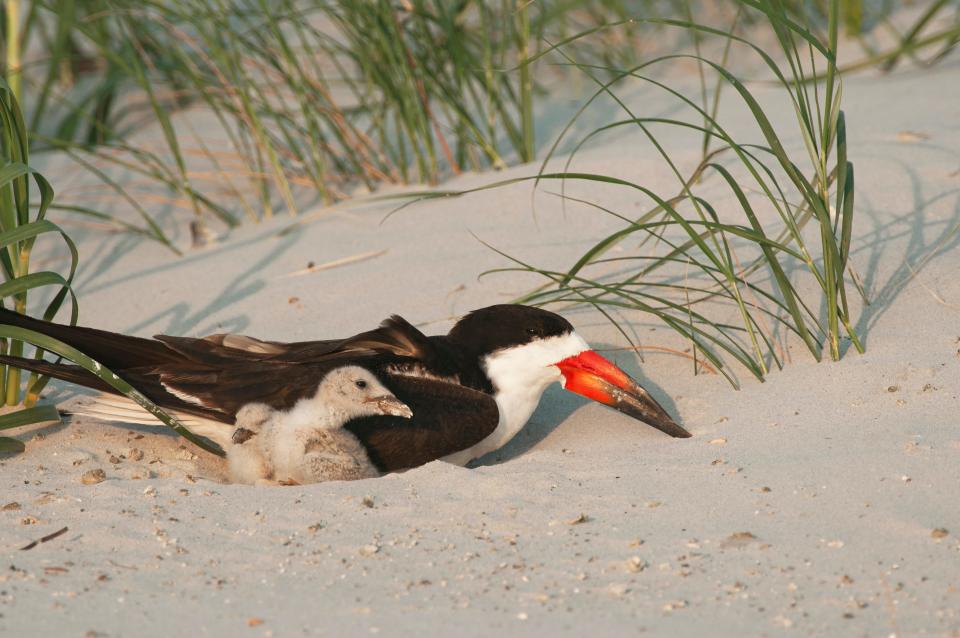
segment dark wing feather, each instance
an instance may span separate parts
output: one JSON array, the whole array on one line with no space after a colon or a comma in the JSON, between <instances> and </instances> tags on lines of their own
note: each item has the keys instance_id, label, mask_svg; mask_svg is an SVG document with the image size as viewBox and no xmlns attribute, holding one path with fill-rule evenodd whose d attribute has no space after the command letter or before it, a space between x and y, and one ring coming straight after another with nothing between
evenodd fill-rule
<instances>
[{"instance_id":1,"label":"dark wing feather","mask_svg":"<svg viewBox=\"0 0 960 638\"><path fill-rule=\"evenodd\" d=\"M216 334L201 338L179 337L164 335L155 335L155 339L162 343L172 351L180 355L184 359L210 366L232 365L239 361L267 360L285 349L285 344L276 344L245 336L228 334Z\"/></svg>"},{"instance_id":2,"label":"dark wing feather","mask_svg":"<svg viewBox=\"0 0 960 638\"><path fill-rule=\"evenodd\" d=\"M491 396L453 383L417 377L391 376L385 379L385 384L397 397L411 408L414 416L410 419L388 416L364 417L350 421L345 427L365 445L371 460L381 471L388 472L415 467L470 447L484 439L496 429L499 419L499 413L495 402Z\"/></svg>"},{"instance_id":3,"label":"dark wing feather","mask_svg":"<svg viewBox=\"0 0 960 638\"><path fill-rule=\"evenodd\" d=\"M63 325L32 318L0 307L0 323L21 327L53 337L72 346L115 371L133 366L178 361L181 357L158 341L125 335L97 329L75 326Z\"/></svg>"},{"instance_id":4,"label":"dark wing feather","mask_svg":"<svg viewBox=\"0 0 960 638\"><path fill-rule=\"evenodd\" d=\"M105 392L115 392L111 386L96 376L80 366L69 364L59 364L37 359L18 357L7 355L0 355L0 364L13 366L20 369L34 372Z\"/></svg>"},{"instance_id":5,"label":"dark wing feather","mask_svg":"<svg viewBox=\"0 0 960 638\"><path fill-rule=\"evenodd\" d=\"M382 322L378 328L347 339L341 344L341 348L350 350L359 349L392 354L399 357L421 359L433 356L433 343L422 332L398 315L394 315Z\"/></svg>"},{"instance_id":6,"label":"dark wing feather","mask_svg":"<svg viewBox=\"0 0 960 638\"><path fill-rule=\"evenodd\" d=\"M155 403L165 408L184 412L233 424L235 414L209 407L188 402L170 393L162 384L160 377L151 370L127 369L121 375L124 379ZM45 375L108 393L118 393L114 388L82 367L73 364L57 363L41 360L4 355L0 355L0 363Z\"/></svg>"},{"instance_id":7,"label":"dark wing feather","mask_svg":"<svg viewBox=\"0 0 960 638\"><path fill-rule=\"evenodd\" d=\"M321 379L332 369L339 366L340 362L323 362L318 364L282 365L271 365L267 370L262 362L238 363L233 366L217 370L203 367L169 366L152 372L166 389L175 391L177 396L191 396L203 407L227 415L231 421L239 409L251 402L264 403L275 409L290 409L300 399L315 393Z\"/></svg>"},{"instance_id":8,"label":"dark wing feather","mask_svg":"<svg viewBox=\"0 0 960 638\"><path fill-rule=\"evenodd\" d=\"M283 352L270 357L271 361L292 363L315 362L325 360L374 356L388 356L400 359L416 359L430 365L442 360L437 341L427 336L400 316L394 315L382 322L378 328L339 340L309 341L284 344L270 344L282 346Z\"/></svg>"},{"instance_id":9,"label":"dark wing feather","mask_svg":"<svg viewBox=\"0 0 960 638\"><path fill-rule=\"evenodd\" d=\"M260 340L252 337L228 334L216 334L200 339L159 335L155 337L174 351L194 362L210 365L234 364L238 360L248 361L255 360L273 364L309 364L327 361L387 355L403 359L416 359L429 364L440 359L436 343L400 316L394 315L382 322L378 328L344 339L309 341L286 343Z\"/></svg>"}]
</instances>

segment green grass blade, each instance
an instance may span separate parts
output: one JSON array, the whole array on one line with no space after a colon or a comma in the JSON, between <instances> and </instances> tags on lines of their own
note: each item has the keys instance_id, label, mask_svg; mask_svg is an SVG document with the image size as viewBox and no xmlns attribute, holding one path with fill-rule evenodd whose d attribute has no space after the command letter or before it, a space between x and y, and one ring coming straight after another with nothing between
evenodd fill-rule
<instances>
[{"instance_id":1,"label":"green grass blade","mask_svg":"<svg viewBox=\"0 0 960 638\"><path fill-rule=\"evenodd\" d=\"M0 437L0 453L7 454L18 454L25 451L25 445L19 440L8 437Z\"/></svg>"},{"instance_id":2,"label":"green grass blade","mask_svg":"<svg viewBox=\"0 0 960 638\"><path fill-rule=\"evenodd\" d=\"M40 405L24 409L11 413L0 416L0 431L24 426L36 423L47 422L60 422L60 414L54 405Z\"/></svg>"}]
</instances>

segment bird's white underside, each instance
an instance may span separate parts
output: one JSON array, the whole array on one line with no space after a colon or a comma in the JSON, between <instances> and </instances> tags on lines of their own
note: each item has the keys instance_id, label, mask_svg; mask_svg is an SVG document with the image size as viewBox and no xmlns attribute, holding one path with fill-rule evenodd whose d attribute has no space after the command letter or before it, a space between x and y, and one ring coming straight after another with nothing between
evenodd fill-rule
<instances>
[{"instance_id":1,"label":"bird's white underside","mask_svg":"<svg viewBox=\"0 0 960 638\"><path fill-rule=\"evenodd\" d=\"M486 356L482 364L487 375L494 387L494 394L500 417L496 430L479 443L470 448L447 456L442 460L459 465L463 465L501 447L511 440L524 426L536 408L544 391L553 382L563 382L563 376L555 364L590 349L589 345L575 331L568 334L538 340L533 342L496 351Z\"/></svg>"}]
</instances>

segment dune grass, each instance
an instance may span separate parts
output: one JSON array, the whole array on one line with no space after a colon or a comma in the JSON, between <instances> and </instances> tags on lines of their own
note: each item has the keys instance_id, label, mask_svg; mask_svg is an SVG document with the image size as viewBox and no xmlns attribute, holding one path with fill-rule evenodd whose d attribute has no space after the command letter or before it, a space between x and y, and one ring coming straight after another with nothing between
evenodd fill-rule
<instances>
[{"instance_id":1,"label":"dune grass","mask_svg":"<svg viewBox=\"0 0 960 638\"><path fill-rule=\"evenodd\" d=\"M637 64L639 46L669 30L665 21L698 17L708 9L684 0L552 0L534 3L514 0L377 0L361 3L338 0L279 0L271 4L249 0L111 0L5 0L11 24L19 7L24 35L7 41L7 71L11 84L22 79L31 104L30 127L36 148L67 152L101 180L108 196L121 199L139 215L140 221L114 219L115 225L175 246L142 204L139 191L110 179L112 168L127 170L168 191L200 222L232 227L246 220L260 220L281 210L293 214L311 196L326 204L387 184L436 181L458 172L532 161L536 152L535 125L539 77L557 74L557 68L538 63L546 41L558 42L581 63L613 69ZM892 67L908 57L928 64L944 57L960 38L960 22L946 23L951 11L960 15L955 3L936 0L904 31L895 30L887 13L859 0L841 0L837 19L851 36L862 40L866 58L852 65ZM831 20L824 8L833 4L781 0L779 10L823 41ZM210 114L210 125L196 132L181 111L200 105ZM749 3L725 0L708 7L724 23ZM136 135L146 121L158 125L162 144L148 145ZM48 53L28 59L19 73L21 52L32 47ZM892 34L894 47L873 44L877 31ZM73 212L92 212L71 201ZM590 30L592 37L569 37ZM751 20L766 20L748 10Z\"/></svg>"},{"instance_id":2,"label":"dune grass","mask_svg":"<svg viewBox=\"0 0 960 638\"><path fill-rule=\"evenodd\" d=\"M841 357L845 338L860 352L863 348L853 325L847 291L849 251L854 211L854 169L847 157L845 116L840 108L842 91L836 60L840 2L832 1L826 42L792 18L780 2L743 0L750 21L766 20L782 53L775 58L732 28L725 31L688 20L656 19L657 25L723 41L718 62L696 52L660 55L628 69L578 63L565 47L600 30L622 28L623 24L611 24L571 36L543 51L560 55L598 87L546 154L538 174L483 187L495 188L526 179L536 186L559 182L561 198L618 218L623 228L601 239L564 271L542 269L509 255L517 266L506 269L534 272L549 282L518 301L544 305L592 305L605 314L633 342L620 313L634 311L653 316L690 341L696 362L699 354L736 385L736 375L724 366L724 355L732 357L759 379L784 362L783 331L796 335L816 359ZM658 193L636 180L571 170L580 149L602 134L626 135L632 128L643 142L644 152L654 153L677 179L677 192ZM779 130L753 90L723 63L730 55L755 55L779 87L784 105L795 114L796 131ZM547 171L548 163L579 119L603 98L614 103L625 116L583 136L560 171ZM667 94L682 107L677 117L647 117L637 113L616 94L628 82L640 82ZM649 201L649 209L640 216L567 194L576 182L600 184L604 190L630 189ZM755 121L758 140L741 141L726 130L714 99L723 87ZM702 160L687 171L668 149L660 130L678 128L702 135ZM693 60L701 69L703 95L696 101L658 77L669 76L670 64ZM815 283L818 295L798 286L794 270L802 267ZM799 135L807 154L789 151L782 138L788 133ZM433 191L419 198L459 196L473 191ZM716 78L712 96L707 90L707 78ZM625 245L627 250L610 257L611 249ZM823 80L813 81L822 70Z\"/></svg>"},{"instance_id":3,"label":"dune grass","mask_svg":"<svg viewBox=\"0 0 960 638\"><path fill-rule=\"evenodd\" d=\"M383 183L435 182L450 173L505 165L506 158L533 159L533 80L529 70L514 76L501 72L530 55L542 24L533 19L525 3L422 0L414 2L303 2L284 0L269 4L250 1L79 2L75 0L42 0L32 5L30 23L52 54L28 78L37 96L33 122L55 119L35 138L52 149L70 152L88 167L115 165L137 172L183 197L196 215L232 226L241 220L209 194L212 189L228 192L245 218L259 220L279 210L296 213L295 189L312 192L325 204L346 198L358 184L370 191ZM176 114L199 103L208 109L221 140L208 144ZM159 124L165 148L146 151L129 129L132 117L146 117ZM170 244L141 208L146 225L140 231ZM83 79L87 90L76 89Z\"/></svg>"},{"instance_id":4,"label":"dune grass","mask_svg":"<svg viewBox=\"0 0 960 638\"><path fill-rule=\"evenodd\" d=\"M30 168L27 132L13 90L4 80L0 80L0 189L0 265L5 279L0 286L0 300L11 303L14 310L22 313L26 311L28 292L52 285L56 290L42 314L48 319L57 313L69 295L72 302L72 320L76 319L76 300L70 285L76 269L78 255L73 242L59 227L45 218L53 199L53 189L44 177ZM66 276L52 271L30 272L30 258L36 239L46 235L58 235L68 248L70 258L66 265L68 272ZM2 370L3 389L0 404L18 405L21 401L20 376L17 370ZM0 343L0 351L17 356L22 356L22 343L14 341ZM27 395L28 403L36 400L36 394L32 389ZM31 206L31 198L40 199L36 207Z\"/></svg>"},{"instance_id":5,"label":"dune grass","mask_svg":"<svg viewBox=\"0 0 960 638\"><path fill-rule=\"evenodd\" d=\"M71 297L72 319L76 319L76 300L70 287L77 263L76 249L69 237L44 217L53 199L53 190L44 177L29 168L27 133L13 88L0 78L0 266L5 280L0 285L0 303L10 303L17 312L26 312L29 291L52 286L56 290L44 311L44 316L49 319L58 311L67 298ZM0 416L0 431L27 423L60 419L53 406L35 406L38 395L46 380L31 375L24 390L20 370L0 365L0 406L25 404L26 410ZM53 271L30 272L30 257L35 241L46 235L58 235L67 246L71 257L66 265L68 272L66 276ZM24 343L16 339L1 339L0 352L23 357ZM0 437L0 448L8 451L20 449L19 441ZM35 214L31 206L31 196L40 198Z\"/></svg>"},{"instance_id":6,"label":"dune grass","mask_svg":"<svg viewBox=\"0 0 960 638\"><path fill-rule=\"evenodd\" d=\"M5 280L0 285L0 303L22 314L28 311L28 293L52 286L54 291L42 312L43 319L50 321L70 298L70 325L75 324L78 312L77 301L71 286L78 262L77 249L68 235L45 217L53 202L54 192L48 181L29 166L28 134L14 91L0 78L0 241L0 264ZM44 335L13 326L0 325L0 353L23 357L25 343L35 348L34 357L38 359L51 352L82 366L142 406L187 439L205 450L222 454L219 449L194 436L174 418L164 412L124 381L97 362L67 345ZM40 422L59 421L60 417L55 405L35 405L49 378L33 374L24 380L19 369L0 365L0 406L24 406L19 410L0 415L0 431ZM36 240L48 236L58 237L68 248L69 258L65 264L66 275L49 270L30 272L30 257ZM0 436L0 453L21 452L24 446L19 440ZM30 199L39 197L34 207Z\"/></svg>"}]
</instances>

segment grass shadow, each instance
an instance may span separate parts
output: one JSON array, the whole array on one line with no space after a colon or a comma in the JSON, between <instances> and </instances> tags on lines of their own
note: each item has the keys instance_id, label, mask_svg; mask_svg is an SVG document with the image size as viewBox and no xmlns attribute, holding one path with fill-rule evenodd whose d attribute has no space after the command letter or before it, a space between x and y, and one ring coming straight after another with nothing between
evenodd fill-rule
<instances>
[{"instance_id":1,"label":"grass shadow","mask_svg":"<svg viewBox=\"0 0 960 638\"><path fill-rule=\"evenodd\" d=\"M189 302L181 302L132 324L125 331L129 333L136 333L160 320L166 320L169 326L164 330L171 334L178 335L209 330L243 330L250 324L247 316L237 316L226 319L213 326L200 326L210 316L254 295L266 287L264 270L296 245L301 237L301 233L289 233L273 240L274 244L270 251L251 262L242 254L251 247L262 244L265 235L276 235L275 230L266 230L245 241L235 241L177 259L172 260L162 265L131 271L113 280L80 289L83 294L98 292L135 280L148 274L167 273L174 275L179 269L202 268L205 261L215 260L228 253L237 254L236 263L250 264L232 277L222 289L211 296L197 308L193 309Z\"/></svg>"},{"instance_id":2,"label":"grass shadow","mask_svg":"<svg viewBox=\"0 0 960 638\"><path fill-rule=\"evenodd\" d=\"M857 322L857 331L868 340L870 330L887 312L912 279L935 257L960 245L960 188L942 190L932 195L926 192L925 181L905 160L891 160L898 164L911 183L913 203L910 210L888 216L892 219L877 225L868 233L862 234L855 243L852 253L856 266L863 275L865 288L871 303L863 307ZM929 212L932 207L951 197L956 198L951 213L945 216L930 217ZM869 200L869 195L863 195L861 199L863 211L860 224L863 228L864 218L874 219L879 206ZM892 271L882 269L883 262L891 257L890 251L896 251L895 256L901 261ZM899 242L907 243L902 249L895 245Z\"/></svg>"}]
</instances>

